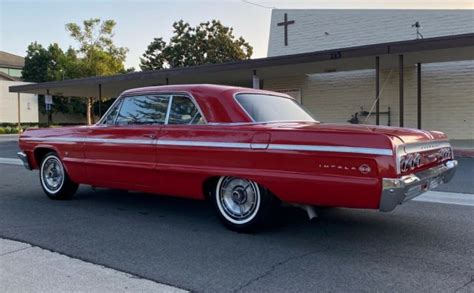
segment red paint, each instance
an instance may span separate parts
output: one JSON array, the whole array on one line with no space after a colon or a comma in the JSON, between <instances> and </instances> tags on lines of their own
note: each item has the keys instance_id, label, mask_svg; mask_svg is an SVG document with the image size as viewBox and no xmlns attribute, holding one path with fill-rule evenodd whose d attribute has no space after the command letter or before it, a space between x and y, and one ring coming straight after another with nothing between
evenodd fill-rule
<instances>
[{"instance_id":1,"label":"red paint","mask_svg":"<svg viewBox=\"0 0 474 293\"><path fill-rule=\"evenodd\" d=\"M98 126L43 129L29 129L20 137L20 147L28 156L33 168L39 168L34 153L42 148L57 151L73 181L103 187L128 189L160 194L201 199L205 197L203 187L206 180L225 175L244 177L253 180L269 189L283 201L292 203L359 208L378 208L381 194L381 178L397 178L395 149L399 144L447 139L443 133L402 128L353 125L321 124L317 122L288 122L251 124L251 120L232 97L239 92L280 94L254 89L206 85L177 85L144 88L126 91L123 95L132 95L149 92L158 93L187 93L193 96L210 124L201 125L124 126L104 127ZM251 144L249 149L157 145L153 144L129 144L74 141L53 141L53 137L83 139L117 139L150 141L163 140L239 143ZM366 154L265 149L270 144L336 146L388 149L395 151L393 156ZM229 122L242 124L211 124ZM364 164L363 173L358 169Z\"/></svg>"}]
</instances>

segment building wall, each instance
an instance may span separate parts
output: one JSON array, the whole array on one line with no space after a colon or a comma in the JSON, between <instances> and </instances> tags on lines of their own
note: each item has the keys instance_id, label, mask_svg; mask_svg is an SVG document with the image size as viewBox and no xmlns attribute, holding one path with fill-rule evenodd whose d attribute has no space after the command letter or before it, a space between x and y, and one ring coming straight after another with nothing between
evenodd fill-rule
<instances>
[{"instance_id":1,"label":"building wall","mask_svg":"<svg viewBox=\"0 0 474 293\"><path fill-rule=\"evenodd\" d=\"M268 51L268 56L284 55L356 46L360 46L379 43L416 39L416 30L410 26L418 20L422 26L420 31L425 38L468 33L474 33L474 10L359 10L355 9L351 10L291 9L273 9L272 13ZM288 16L288 20L295 20L294 24L288 26L288 46L284 46L284 28L276 24L283 21L285 12Z\"/></svg>"},{"instance_id":2,"label":"building wall","mask_svg":"<svg viewBox=\"0 0 474 293\"><path fill-rule=\"evenodd\" d=\"M422 129L439 130L447 133L451 139L474 139L474 61L454 62L430 64L422 64ZM297 76L264 81L264 89L278 90L299 88L301 90L302 102L315 116L319 121L334 123L346 123L354 113L362 109L369 111L373 105L375 97L375 70L362 70L357 71L315 74L308 76ZM383 88L380 100L380 111L387 111L387 107L391 107L391 125L399 126L399 91L398 68L382 70L380 83ZM417 75L416 67L406 67L404 71L405 83L405 113L404 118L406 127L417 127ZM387 125L387 115L381 115L381 125ZM365 123L375 124L375 113ZM361 122L365 119L362 115Z\"/></svg>"},{"instance_id":3,"label":"building wall","mask_svg":"<svg viewBox=\"0 0 474 293\"><path fill-rule=\"evenodd\" d=\"M17 98L17 93L9 93L9 87L16 85L27 84L24 82L14 81L0 80L0 123L18 123ZM21 94L21 101L20 105L21 111L21 121L31 123L38 123L38 99L36 95L30 94Z\"/></svg>"}]
</instances>

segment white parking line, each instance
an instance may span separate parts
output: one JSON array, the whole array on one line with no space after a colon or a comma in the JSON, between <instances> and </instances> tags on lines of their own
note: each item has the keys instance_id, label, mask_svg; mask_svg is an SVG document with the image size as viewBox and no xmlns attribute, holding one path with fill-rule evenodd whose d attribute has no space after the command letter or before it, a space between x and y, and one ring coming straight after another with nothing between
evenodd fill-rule
<instances>
[{"instance_id":1,"label":"white parking line","mask_svg":"<svg viewBox=\"0 0 474 293\"><path fill-rule=\"evenodd\" d=\"M0 158L0 164L18 165L23 165L22 161L20 159L8 158Z\"/></svg>"},{"instance_id":2,"label":"white parking line","mask_svg":"<svg viewBox=\"0 0 474 293\"><path fill-rule=\"evenodd\" d=\"M428 191L428 192L420 196L413 199L414 201L425 202L435 203L450 204L468 206L474 206L474 194L460 193L446 192L432 191Z\"/></svg>"}]
</instances>

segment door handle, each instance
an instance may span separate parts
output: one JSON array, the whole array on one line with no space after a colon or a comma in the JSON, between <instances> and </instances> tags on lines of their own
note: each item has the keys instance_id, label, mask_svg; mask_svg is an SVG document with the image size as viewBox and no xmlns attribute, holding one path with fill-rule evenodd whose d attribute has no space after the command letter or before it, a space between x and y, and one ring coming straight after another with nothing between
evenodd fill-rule
<instances>
[{"instance_id":1,"label":"door handle","mask_svg":"<svg viewBox=\"0 0 474 293\"><path fill-rule=\"evenodd\" d=\"M154 134L145 134L142 136L152 139L156 139L156 135Z\"/></svg>"}]
</instances>

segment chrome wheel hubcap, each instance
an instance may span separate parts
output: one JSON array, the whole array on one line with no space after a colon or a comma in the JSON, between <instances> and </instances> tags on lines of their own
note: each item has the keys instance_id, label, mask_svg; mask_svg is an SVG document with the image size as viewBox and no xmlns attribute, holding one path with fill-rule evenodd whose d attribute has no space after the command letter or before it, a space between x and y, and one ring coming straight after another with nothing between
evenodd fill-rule
<instances>
[{"instance_id":1,"label":"chrome wheel hubcap","mask_svg":"<svg viewBox=\"0 0 474 293\"><path fill-rule=\"evenodd\" d=\"M257 212L260 201L260 193L257 184L249 180L233 177L225 177L218 183L218 200L219 207L226 218L235 223L244 223L251 220Z\"/></svg>"},{"instance_id":2,"label":"chrome wheel hubcap","mask_svg":"<svg viewBox=\"0 0 474 293\"><path fill-rule=\"evenodd\" d=\"M58 159L54 157L49 157L43 164L42 173L43 185L49 192L53 193L57 191L62 187L64 180L64 172L63 167L61 163Z\"/></svg>"}]
</instances>

